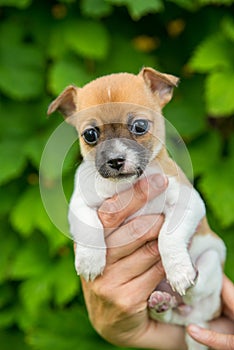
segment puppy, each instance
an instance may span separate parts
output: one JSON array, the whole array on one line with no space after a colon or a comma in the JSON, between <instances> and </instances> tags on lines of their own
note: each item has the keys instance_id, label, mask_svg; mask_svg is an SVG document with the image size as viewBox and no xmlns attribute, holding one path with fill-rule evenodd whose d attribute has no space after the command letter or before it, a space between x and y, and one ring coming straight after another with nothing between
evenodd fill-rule
<instances>
[{"instance_id":1,"label":"puppy","mask_svg":"<svg viewBox=\"0 0 234 350\"><path fill-rule=\"evenodd\" d=\"M205 215L205 206L199 194L191 185L181 170L169 156L165 144L165 125L161 110L172 99L173 89L178 83L178 78L168 74L163 74L151 68L145 68L137 75L122 73L109 75L97 79L81 88L69 85L49 106L48 115L57 110L63 114L67 122L75 126L78 132L83 160L76 173L74 190L69 207L69 220L72 237L77 242L75 264L78 273L88 280L92 280L102 273L105 267L106 251L103 228L96 211L104 200L130 187L140 178L161 173L168 177L168 187L165 193L147 203L141 212L135 214L163 213L166 217L158 238L159 250L167 279L157 287L150 297L148 303L150 316L157 321L186 325L192 322L202 325L218 315L220 310L220 294L222 282L222 268L225 258L225 245L209 228ZM198 344L187 335L186 339L189 350L206 349L203 345Z\"/></svg>"}]
</instances>

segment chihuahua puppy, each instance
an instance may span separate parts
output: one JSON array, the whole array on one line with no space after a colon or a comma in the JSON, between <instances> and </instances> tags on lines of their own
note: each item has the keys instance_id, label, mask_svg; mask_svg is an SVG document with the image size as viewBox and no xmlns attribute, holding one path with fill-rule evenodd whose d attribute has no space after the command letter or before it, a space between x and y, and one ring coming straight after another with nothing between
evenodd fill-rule
<instances>
[{"instance_id":1,"label":"chihuahua puppy","mask_svg":"<svg viewBox=\"0 0 234 350\"><path fill-rule=\"evenodd\" d=\"M204 204L199 194L192 186L182 171L167 153L165 142L165 124L161 109L172 99L173 89L178 83L177 77L159 72L151 68L143 68L138 75L123 73L109 75L96 79L83 87L69 86L49 105L48 115L57 110L62 113L67 122L75 126L78 132L83 160L76 173L74 190L69 207L69 220L71 234L76 243L75 265L77 272L87 280L92 280L102 273L105 267L106 251L103 228L96 211L104 200L132 186L138 179L155 174L164 174L168 179L168 186L165 193L150 201L135 215L164 213L165 220L158 237L158 246L167 279L154 290L148 300L149 313L152 318L159 321L183 325L193 322L203 325L220 313L220 295L222 283L222 268L225 258L225 247L221 239L214 234L207 223ZM186 335L188 350L200 350L206 348Z\"/></svg>"}]
</instances>

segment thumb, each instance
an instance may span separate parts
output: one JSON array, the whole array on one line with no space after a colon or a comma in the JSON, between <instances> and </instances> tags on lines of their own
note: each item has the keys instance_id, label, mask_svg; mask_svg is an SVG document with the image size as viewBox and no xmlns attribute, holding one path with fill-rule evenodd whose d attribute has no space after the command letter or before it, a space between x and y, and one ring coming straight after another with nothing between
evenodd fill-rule
<instances>
[{"instance_id":1,"label":"thumb","mask_svg":"<svg viewBox=\"0 0 234 350\"><path fill-rule=\"evenodd\" d=\"M188 325L187 330L188 334L195 340L199 342L216 350L233 350L234 348L234 335L228 334L224 334L218 333L214 331L199 327L200 326L194 325Z\"/></svg>"}]
</instances>

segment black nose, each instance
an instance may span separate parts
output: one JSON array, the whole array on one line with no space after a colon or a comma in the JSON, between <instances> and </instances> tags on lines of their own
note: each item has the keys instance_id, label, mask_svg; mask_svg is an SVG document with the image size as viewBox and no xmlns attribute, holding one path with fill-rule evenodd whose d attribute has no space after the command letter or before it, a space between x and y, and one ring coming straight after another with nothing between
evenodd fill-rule
<instances>
[{"instance_id":1,"label":"black nose","mask_svg":"<svg viewBox=\"0 0 234 350\"><path fill-rule=\"evenodd\" d=\"M125 158L121 157L113 159L110 159L107 163L110 168L111 168L119 171L124 164L125 162Z\"/></svg>"}]
</instances>

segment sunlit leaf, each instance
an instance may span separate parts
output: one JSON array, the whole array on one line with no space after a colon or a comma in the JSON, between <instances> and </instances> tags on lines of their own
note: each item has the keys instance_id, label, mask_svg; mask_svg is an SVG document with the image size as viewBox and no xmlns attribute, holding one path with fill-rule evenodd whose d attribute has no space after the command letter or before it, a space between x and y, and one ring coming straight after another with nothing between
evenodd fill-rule
<instances>
[{"instance_id":1,"label":"sunlit leaf","mask_svg":"<svg viewBox=\"0 0 234 350\"><path fill-rule=\"evenodd\" d=\"M207 77L206 83L206 87L205 94L206 92L207 109L210 114L216 116L226 116L230 115L234 113L234 100L233 96L234 76L234 69L232 70L218 71L211 74Z\"/></svg>"},{"instance_id":2,"label":"sunlit leaf","mask_svg":"<svg viewBox=\"0 0 234 350\"><path fill-rule=\"evenodd\" d=\"M128 8L131 15L133 19L137 20L141 17L149 13L153 13L162 11L164 7L163 2L160 0L146 0L148 1L137 0L131 1L133 0L106 0L109 2L115 5L121 6L125 4Z\"/></svg>"},{"instance_id":3,"label":"sunlit leaf","mask_svg":"<svg viewBox=\"0 0 234 350\"><path fill-rule=\"evenodd\" d=\"M103 17L108 15L112 12L112 8L111 5L106 2L102 0L82 0L81 3L81 9L83 14L92 17L96 17L98 18Z\"/></svg>"},{"instance_id":4,"label":"sunlit leaf","mask_svg":"<svg viewBox=\"0 0 234 350\"><path fill-rule=\"evenodd\" d=\"M48 87L51 92L55 95L60 94L63 89L67 86L73 84L80 87L86 83L91 80L91 76L85 71L85 67L77 60L77 61L70 59L66 59L68 60L62 59L64 60L57 60L54 65L51 66L48 79L49 77Z\"/></svg>"},{"instance_id":5,"label":"sunlit leaf","mask_svg":"<svg viewBox=\"0 0 234 350\"><path fill-rule=\"evenodd\" d=\"M42 230L42 231L47 230L45 231L52 229L52 224L48 217L46 212L43 206L40 196L39 188L37 186L33 186L27 190L19 199L12 210L10 217L13 225L23 236L30 236L33 232L34 229L38 228Z\"/></svg>"},{"instance_id":6,"label":"sunlit leaf","mask_svg":"<svg viewBox=\"0 0 234 350\"><path fill-rule=\"evenodd\" d=\"M71 22L66 26L65 31L65 39L67 43L71 50L82 56L87 58L98 59L104 59L109 51L110 39L109 35L106 29L101 22L89 20L80 20Z\"/></svg>"},{"instance_id":7,"label":"sunlit leaf","mask_svg":"<svg viewBox=\"0 0 234 350\"><path fill-rule=\"evenodd\" d=\"M209 72L215 68L228 68L232 67L233 63L232 56L233 58L233 45L223 36L218 33L205 39L196 49L188 65L194 70L201 73Z\"/></svg>"}]
</instances>

